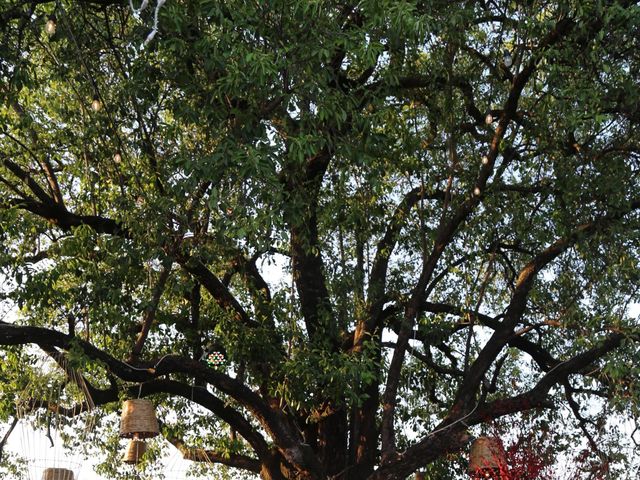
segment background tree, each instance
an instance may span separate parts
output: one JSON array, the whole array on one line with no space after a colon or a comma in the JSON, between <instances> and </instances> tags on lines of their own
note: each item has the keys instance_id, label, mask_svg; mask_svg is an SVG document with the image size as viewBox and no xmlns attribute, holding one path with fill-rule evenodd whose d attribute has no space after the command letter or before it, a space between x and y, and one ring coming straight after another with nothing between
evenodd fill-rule
<instances>
[{"instance_id":1,"label":"background tree","mask_svg":"<svg viewBox=\"0 0 640 480\"><path fill-rule=\"evenodd\" d=\"M614 413L638 418L638 320L631 307L638 301L640 7L633 1L405 1L363 0L358 2L170 0L160 6L155 37L153 5L135 14L128 2L113 0L78 1L1 0L0 227L4 301L19 308L17 318L0 324L4 382L3 419L14 418L12 395L24 383L32 345L82 365L94 402L109 413L123 397L142 395L162 406L165 435L186 451L206 449L211 460L271 479L403 479L421 467L454 478L453 458L494 421L529 411L553 433L558 455L580 435L589 443L588 459L619 478L631 459L616 454L619 437L609 423ZM213 369L200 359L212 343L226 352L227 364Z\"/></svg>"}]
</instances>

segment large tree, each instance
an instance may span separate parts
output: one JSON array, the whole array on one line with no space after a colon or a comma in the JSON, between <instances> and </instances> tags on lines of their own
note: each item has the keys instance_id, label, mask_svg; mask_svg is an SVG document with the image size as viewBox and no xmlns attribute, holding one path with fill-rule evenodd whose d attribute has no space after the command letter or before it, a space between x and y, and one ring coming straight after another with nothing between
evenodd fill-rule
<instances>
[{"instance_id":1,"label":"large tree","mask_svg":"<svg viewBox=\"0 0 640 480\"><path fill-rule=\"evenodd\" d=\"M13 312L0 325L3 387L2 418L11 422L16 413L11 394L29 384L29 356L46 354L70 371L80 365L96 408L113 411L125 396L144 396L163 406L164 434L189 456L243 469L266 479L403 479L419 469L450 479L473 435L506 426L500 421L527 422L531 441L545 434L553 454L584 437L593 476L625 467L631 459L616 455L612 413L634 419L640 404L637 303L640 260L640 7L630 0L476 1L169 0L138 10L124 0L1 0L0 17L0 216L2 299ZM226 364L212 367L202 359L212 349L225 352Z\"/></svg>"}]
</instances>

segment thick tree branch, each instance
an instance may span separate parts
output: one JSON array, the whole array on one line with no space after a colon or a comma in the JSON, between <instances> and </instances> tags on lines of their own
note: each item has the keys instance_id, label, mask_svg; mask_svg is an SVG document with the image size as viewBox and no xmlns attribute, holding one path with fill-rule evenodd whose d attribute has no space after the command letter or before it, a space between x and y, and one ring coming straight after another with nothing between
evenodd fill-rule
<instances>
[{"instance_id":1,"label":"thick tree branch","mask_svg":"<svg viewBox=\"0 0 640 480\"><path fill-rule=\"evenodd\" d=\"M578 373L620 346L623 339L628 337L620 333L615 333L608 336L598 345L561 363L543 376L531 390L513 397L498 400L482 405L478 405L471 412L464 415L450 416L423 439L411 446L403 453L378 469L368 480L400 480L405 478L412 472L447 453L458 451L471 439L465 432L467 426L482 423L507 415L536 408L554 408L555 406L548 395L549 390L572 374ZM637 342L640 337L636 335L632 337Z\"/></svg>"},{"instance_id":2,"label":"thick tree branch","mask_svg":"<svg viewBox=\"0 0 640 480\"><path fill-rule=\"evenodd\" d=\"M271 457L271 450L263 437L240 412L233 408L226 402L207 391L206 387L193 386L171 380L158 379L143 383L140 392L143 396L150 395L154 393L173 393L198 404L208 409L232 428L236 430L252 447L258 456L265 459Z\"/></svg>"},{"instance_id":3,"label":"thick tree branch","mask_svg":"<svg viewBox=\"0 0 640 480\"><path fill-rule=\"evenodd\" d=\"M33 178L29 173L17 164L7 158L3 159L3 165L16 176L19 180L23 182L40 201L46 204L53 203L54 201Z\"/></svg>"},{"instance_id":4,"label":"thick tree branch","mask_svg":"<svg viewBox=\"0 0 640 480\"><path fill-rule=\"evenodd\" d=\"M443 199L443 193L427 194L421 186L407 193L396 208L389 222L384 236L378 243L369 281L369 286L367 294L368 307L366 316L358 322L353 337L353 352L359 352L362 348L364 340L372 336L378 343L381 339L381 328L385 316L383 311L386 295L386 280L389 261L397 242L399 235L408 215L414 206L422 199ZM378 407L378 401L379 395L377 381L362 386L368 398L355 414L352 423L352 454L356 463L362 464L365 469L367 464L373 467L375 446L378 438L378 426L374 420Z\"/></svg>"},{"instance_id":5,"label":"thick tree branch","mask_svg":"<svg viewBox=\"0 0 640 480\"><path fill-rule=\"evenodd\" d=\"M46 202L40 202L28 199L14 199L0 201L0 208L6 208L10 207L22 209L30 212L48 221L66 231L70 231L72 228L84 225L89 226L98 233L108 234L130 238L130 234L127 230L120 222L104 217L92 215L78 215L68 211L56 204L50 199Z\"/></svg>"},{"instance_id":6,"label":"thick tree branch","mask_svg":"<svg viewBox=\"0 0 640 480\"><path fill-rule=\"evenodd\" d=\"M89 357L103 362L113 374L126 381L139 382L148 382L172 373L180 373L192 376L194 379L210 383L222 392L232 397L251 412L274 441L279 451L289 463L302 471L309 471L322 478L324 469L310 446L303 443L299 432L293 430L283 411L278 407L272 408L256 393L240 382L197 361L168 354L154 363L141 363L139 368L120 361L89 343L53 330L38 327L18 326L10 324L0 324L0 344L9 345L17 345L33 343L68 349L74 345L80 348Z\"/></svg>"},{"instance_id":7,"label":"thick tree branch","mask_svg":"<svg viewBox=\"0 0 640 480\"><path fill-rule=\"evenodd\" d=\"M217 463L236 468L249 471L256 473L260 473L261 467L261 462L257 459L252 458L248 456L239 454L227 454L201 448L188 447L183 440L173 436L169 436L165 435L168 441L176 447L183 455L184 459L196 462L213 463Z\"/></svg>"},{"instance_id":8,"label":"thick tree branch","mask_svg":"<svg viewBox=\"0 0 640 480\"><path fill-rule=\"evenodd\" d=\"M302 313L309 336L314 339L319 335L329 338L334 347L339 349L339 340L332 321L332 309L325 276L324 265L319 244L318 223L318 193L331 158L330 152L326 149L306 160L303 172L291 171L288 176L286 187L292 200L287 220L291 234L291 253L294 279L299 295Z\"/></svg>"},{"instance_id":9,"label":"thick tree branch","mask_svg":"<svg viewBox=\"0 0 640 480\"><path fill-rule=\"evenodd\" d=\"M541 406L554 407L547 395L551 388L565 381L569 375L582 373L599 360L620 346L623 340L628 338L638 342L638 335L628 336L621 333L612 333L606 337L597 345L567 360L561 362L544 375L532 389L519 395L494 401L477 408L468 418L468 424L477 424L506 415Z\"/></svg>"},{"instance_id":10,"label":"thick tree branch","mask_svg":"<svg viewBox=\"0 0 640 480\"><path fill-rule=\"evenodd\" d=\"M215 275L199 260L193 257L181 255L177 258L178 263L188 272L196 278L202 285L213 297L220 307L233 314L238 321L250 327L257 327L258 323L250 317L242 306L220 279Z\"/></svg>"}]
</instances>

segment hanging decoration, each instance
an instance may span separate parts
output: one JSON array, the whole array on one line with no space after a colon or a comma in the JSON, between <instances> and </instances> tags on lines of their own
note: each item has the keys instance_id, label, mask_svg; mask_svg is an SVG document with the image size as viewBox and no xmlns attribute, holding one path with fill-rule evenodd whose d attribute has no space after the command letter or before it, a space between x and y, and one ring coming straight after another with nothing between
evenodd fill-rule
<instances>
[{"instance_id":1,"label":"hanging decoration","mask_svg":"<svg viewBox=\"0 0 640 480\"><path fill-rule=\"evenodd\" d=\"M203 362L210 368L215 368L224 365L226 360L224 348L214 342L212 342L206 347L204 352L200 359Z\"/></svg>"},{"instance_id":2,"label":"hanging decoration","mask_svg":"<svg viewBox=\"0 0 640 480\"><path fill-rule=\"evenodd\" d=\"M469 465L469 475L474 479L501 479L505 480L508 479L508 469L506 461L506 455L500 439L493 437L479 437L472 443L470 452Z\"/></svg>"},{"instance_id":3,"label":"hanging decoration","mask_svg":"<svg viewBox=\"0 0 640 480\"><path fill-rule=\"evenodd\" d=\"M74 480L74 472L71 470L63 468L46 468L43 473L42 480Z\"/></svg>"},{"instance_id":4,"label":"hanging decoration","mask_svg":"<svg viewBox=\"0 0 640 480\"><path fill-rule=\"evenodd\" d=\"M122 410L120 429L120 437L125 438L142 439L156 437L159 433L159 428L153 403L145 399L131 399L124 402Z\"/></svg>"},{"instance_id":5,"label":"hanging decoration","mask_svg":"<svg viewBox=\"0 0 640 480\"><path fill-rule=\"evenodd\" d=\"M52 14L48 16L48 19L45 25L45 31L49 37L51 37L56 34L57 24L57 20L55 15L53 14Z\"/></svg>"},{"instance_id":6,"label":"hanging decoration","mask_svg":"<svg viewBox=\"0 0 640 480\"><path fill-rule=\"evenodd\" d=\"M147 445L144 440L136 439L131 439L128 444L127 449L124 456L123 461L128 464L135 464L139 463L142 457L147 449Z\"/></svg>"},{"instance_id":7,"label":"hanging decoration","mask_svg":"<svg viewBox=\"0 0 640 480\"><path fill-rule=\"evenodd\" d=\"M225 360L224 356L221 352L215 351L208 354L206 360L207 365L211 367L216 367L224 364Z\"/></svg>"},{"instance_id":8,"label":"hanging decoration","mask_svg":"<svg viewBox=\"0 0 640 480\"><path fill-rule=\"evenodd\" d=\"M91 103L91 107L94 112L99 112L102 108L103 105L98 95L96 95L98 94L94 95Z\"/></svg>"},{"instance_id":9,"label":"hanging decoration","mask_svg":"<svg viewBox=\"0 0 640 480\"><path fill-rule=\"evenodd\" d=\"M504 49L503 55L503 59L504 65L508 68L512 67L513 62L513 58L511 54L508 49Z\"/></svg>"},{"instance_id":10,"label":"hanging decoration","mask_svg":"<svg viewBox=\"0 0 640 480\"><path fill-rule=\"evenodd\" d=\"M159 427L155 412L155 407L151 401L144 399L130 399L123 403L120 427L120 437L131 439L124 454L123 460L125 463L134 465L139 463L147 448L146 442L143 439L155 437L159 434Z\"/></svg>"}]
</instances>

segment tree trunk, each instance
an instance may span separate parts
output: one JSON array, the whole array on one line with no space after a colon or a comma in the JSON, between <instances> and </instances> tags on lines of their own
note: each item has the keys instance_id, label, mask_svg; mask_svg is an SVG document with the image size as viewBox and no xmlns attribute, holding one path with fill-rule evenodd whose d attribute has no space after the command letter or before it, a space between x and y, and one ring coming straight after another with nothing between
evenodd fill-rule
<instances>
[{"instance_id":1,"label":"tree trunk","mask_svg":"<svg viewBox=\"0 0 640 480\"><path fill-rule=\"evenodd\" d=\"M347 465L347 418L345 408L341 408L334 413L324 418L319 422L318 429L318 443L320 460L325 467L328 474L335 475L344 470Z\"/></svg>"}]
</instances>

